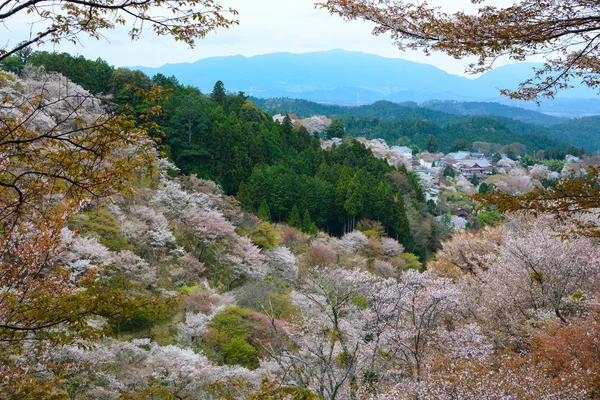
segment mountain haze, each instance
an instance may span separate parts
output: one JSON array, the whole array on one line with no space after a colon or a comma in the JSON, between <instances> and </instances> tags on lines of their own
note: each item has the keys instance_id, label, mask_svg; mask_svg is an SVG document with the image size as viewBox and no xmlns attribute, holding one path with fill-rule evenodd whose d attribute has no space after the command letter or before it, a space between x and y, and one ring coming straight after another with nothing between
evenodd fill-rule
<instances>
[{"instance_id":1,"label":"mountain haze","mask_svg":"<svg viewBox=\"0 0 600 400\"><path fill-rule=\"evenodd\" d=\"M204 92L210 92L215 82L221 79L231 91L242 91L260 98L283 97L300 98L317 102L344 105L368 104L379 100L424 102L432 100L494 101L544 112L557 116L571 117L596 114L600 107L600 101L593 91L581 86L564 93L555 102L544 101L541 108L534 104L512 101L499 96L499 88L516 88L519 83L531 76L533 67L540 64L525 63L502 66L473 79L450 74L434 66L400 59L393 59L369 54L339 50L299 54L285 53L275 53L250 57L236 56L201 59L193 63L167 64L158 68L135 67L151 76L160 73L167 76L175 76L181 83L198 87Z\"/></svg>"}]
</instances>

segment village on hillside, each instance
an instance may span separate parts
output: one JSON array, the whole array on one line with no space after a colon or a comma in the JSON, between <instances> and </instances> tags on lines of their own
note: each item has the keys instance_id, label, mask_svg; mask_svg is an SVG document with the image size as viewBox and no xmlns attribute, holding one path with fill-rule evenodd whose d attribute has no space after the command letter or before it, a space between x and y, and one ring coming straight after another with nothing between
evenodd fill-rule
<instances>
[{"instance_id":1,"label":"village on hillside","mask_svg":"<svg viewBox=\"0 0 600 400\"><path fill-rule=\"evenodd\" d=\"M580 157L568 154L563 161L555 160L543 160L527 155L523 157L505 154L500 151L494 151L492 144L478 142L473 151L461 150L445 154L420 151L405 145L389 145L384 139L373 139L369 140L364 137L354 138L372 151L375 157L386 160L392 166L402 166L418 175L425 192L426 201L439 220L446 223L449 229L455 232L475 230L483 226L502 219L496 211L477 211L476 204L469 196L476 193L489 193L497 191L515 195L529 192L538 187L546 187L564 177L583 176L590 165L600 165L600 156ZM282 124L287 115L295 127L303 126L310 132L324 132L333 120L324 116L313 116L303 119L294 114L276 114L273 120ZM321 147L327 149L339 145L346 139L337 137L327 138L321 137Z\"/></svg>"}]
</instances>

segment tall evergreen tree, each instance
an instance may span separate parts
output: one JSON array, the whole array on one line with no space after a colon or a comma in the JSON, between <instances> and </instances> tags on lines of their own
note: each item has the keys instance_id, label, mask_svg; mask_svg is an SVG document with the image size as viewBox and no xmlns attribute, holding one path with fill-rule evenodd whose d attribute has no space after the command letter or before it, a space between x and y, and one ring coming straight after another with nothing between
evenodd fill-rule
<instances>
[{"instance_id":1,"label":"tall evergreen tree","mask_svg":"<svg viewBox=\"0 0 600 400\"><path fill-rule=\"evenodd\" d=\"M227 101L227 97L224 85L224 83L220 80L215 83L213 90L211 94L211 99L216 103L222 106L224 106L225 105Z\"/></svg>"},{"instance_id":2,"label":"tall evergreen tree","mask_svg":"<svg viewBox=\"0 0 600 400\"><path fill-rule=\"evenodd\" d=\"M299 208L295 205L294 205L290 214L287 220L287 224L298 229L302 229L302 221L300 215Z\"/></svg>"},{"instance_id":3,"label":"tall evergreen tree","mask_svg":"<svg viewBox=\"0 0 600 400\"><path fill-rule=\"evenodd\" d=\"M266 201L264 199L260 204L257 216L263 221L270 222L271 220L271 215L269 207Z\"/></svg>"},{"instance_id":4,"label":"tall evergreen tree","mask_svg":"<svg viewBox=\"0 0 600 400\"><path fill-rule=\"evenodd\" d=\"M457 175L456 174L453 167L449 166L448 166L444 169L443 174L444 177L449 177L453 178Z\"/></svg>"},{"instance_id":5,"label":"tall evergreen tree","mask_svg":"<svg viewBox=\"0 0 600 400\"><path fill-rule=\"evenodd\" d=\"M253 206L253 200L246 184L243 180L239 186L238 191L236 197L240 203L243 209L247 211L252 212L254 207Z\"/></svg>"},{"instance_id":6,"label":"tall evergreen tree","mask_svg":"<svg viewBox=\"0 0 600 400\"><path fill-rule=\"evenodd\" d=\"M329 126L326 130L325 132L326 136L328 139L335 138L343 138L346 134L344 125L339 119L335 118L334 118Z\"/></svg>"},{"instance_id":7,"label":"tall evergreen tree","mask_svg":"<svg viewBox=\"0 0 600 400\"><path fill-rule=\"evenodd\" d=\"M316 225L312 222L309 211L305 210L302 220L302 230L303 232L311 235L315 235L318 233L318 229Z\"/></svg>"},{"instance_id":8,"label":"tall evergreen tree","mask_svg":"<svg viewBox=\"0 0 600 400\"><path fill-rule=\"evenodd\" d=\"M425 145L426 150L432 153L437 153L439 149L439 145L437 140L435 136L429 134L426 140Z\"/></svg>"}]
</instances>

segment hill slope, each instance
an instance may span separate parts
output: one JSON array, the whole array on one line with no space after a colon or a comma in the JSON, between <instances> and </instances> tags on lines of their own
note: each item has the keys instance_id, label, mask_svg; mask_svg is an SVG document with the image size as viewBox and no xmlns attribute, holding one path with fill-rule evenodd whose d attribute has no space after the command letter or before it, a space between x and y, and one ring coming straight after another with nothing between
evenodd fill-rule
<instances>
[{"instance_id":1,"label":"hill slope","mask_svg":"<svg viewBox=\"0 0 600 400\"><path fill-rule=\"evenodd\" d=\"M251 98L252 102L262 109L274 113L293 113L303 118L315 115L338 116L377 117L388 119L395 119L399 120L409 118L426 119L437 124L444 125L448 123L457 122L469 117L442 112L419 106L399 104L388 101L379 101L372 104L360 106L344 106L321 104L299 99L280 98L270 99Z\"/></svg>"},{"instance_id":2,"label":"hill slope","mask_svg":"<svg viewBox=\"0 0 600 400\"><path fill-rule=\"evenodd\" d=\"M476 115L493 115L510 118L519 121L547 126L558 123L563 122L564 118L557 117L535 111L527 110L522 108L509 106L493 102L468 102L446 101L428 101L430 102L421 103L420 106L434 110L452 114L475 116Z\"/></svg>"},{"instance_id":3,"label":"hill slope","mask_svg":"<svg viewBox=\"0 0 600 400\"><path fill-rule=\"evenodd\" d=\"M442 150L447 149L454 140L464 138L471 142L476 141L487 141L505 145L514 142L519 142L526 145L529 151L551 147L560 147L565 148L569 145L583 147L590 152L600 149L600 132L595 124L600 117L590 117L565 121L548 115L493 103L430 102L419 106L415 103L398 104L387 101L380 101L373 104L357 107L326 105L303 100L283 98L271 99L258 99L251 99L259 108L274 113L294 113L301 117L307 117L313 115L325 115L329 117L340 117L346 125L349 133L354 136L364 136L370 139L382 138L391 143L402 137L409 137L413 143L423 147L428 134L432 134L438 138ZM497 111L499 115L484 114L487 111L492 112ZM441 112L435 109L454 111L454 113ZM509 118L510 114L516 118Z\"/></svg>"}]
</instances>

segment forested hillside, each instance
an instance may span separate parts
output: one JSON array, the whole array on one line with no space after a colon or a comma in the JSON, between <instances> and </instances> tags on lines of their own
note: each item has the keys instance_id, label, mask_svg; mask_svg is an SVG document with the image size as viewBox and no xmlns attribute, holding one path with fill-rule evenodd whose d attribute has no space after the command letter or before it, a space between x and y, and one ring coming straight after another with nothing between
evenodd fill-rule
<instances>
[{"instance_id":1,"label":"forested hillside","mask_svg":"<svg viewBox=\"0 0 600 400\"><path fill-rule=\"evenodd\" d=\"M472 115L492 115L510 118L518 121L546 126L559 123L567 118L561 117L557 117L550 115L517 107L513 107L498 103L490 102L470 102L448 101L429 101L420 104L421 107L453 114L474 116Z\"/></svg>"},{"instance_id":2,"label":"forested hillside","mask_svg":"<svg viewBox=\"0 0 600 400\"><path fill-rule=\"evenodd\" d=\"M508 145L515 143L520 143L526 147L527 152L534 153L539 150L548 150L552 148L566 149L566 144L550 138L544 134L540 127L498 117L488 116L472 117L466 120L441 126L426 120L416 119L391 120L382 118L371 118L342 116L340 120L345 124L348 134L355 136L364 136L369 139L382 138L392 145L400 139L406 145L415 144L421 149L425 149L428 136L432 135L436 137L440 151L448 152L457 140L465 139L470 145L476 141ZM523 130L528 133L518 133Z\"/></svg>"},{"instance_id":3,"label":"forested hillside","mask_svg":"<svg viewBox=\"0 0 600 400\"><path fill-rule=\"evenodd\" d=\"M349 107L325 105L298 99L252 99L260 108L279 113L293 113L301 117L313 115L337 116L345 122L351 135L372 138L380 137L391 143L404 136L421 147L428 134L438 135L442 150L447 148L457 139L463 138L469 141L484 141L506 145L517 141L526 146L528 152L533 153L539 150L548 150L555 147L564 150L567 146L584 147L589 153L600 149L600 136L591 134L572 120L563 122L557 118L534 112L497 104L500 115L490 115L497 109L486 103L468 103L432 102L422 106L411 103L398 104L384 101L358 107ZM477 111L464 110L476 108L480 104L484 105L485 115ZM411 140L414 134L418 134L415 140ZM437 111L444 110L452 113Z\"/></svg>"},{"instance_id":4,"label":"forested hillside","mask_svg":"<svg viewBox=\"0 0 600 400\"><path fill-rule=\"evenodd\" d=\"M353 107L321 104L305 100L284 98L266 99L252 98L251 100L261 109L274 113L293 113L301 117L307 117L313 115L342 116L375 117L399 120L411 118L425 119L437 124L442 125L463 120L468 117L458 115L450 114L422 107L414 106L408 106L387 101L379 101L372 104Z\"/></svg>"},{"instance_id":5,"label":"forested hillside","mask_svg":"<svg viewBox=\"0 0 600 400\"><path fill-rule=\"evenodd\" d=\"M246 210L257 213L261 206L269 211L268 219L276 222L289 221L299 214L301 219L332 235L341 235L352 230L361 219L381 221L388 235L397 238L409 249L425 259L437 248L444 232L425 204L425 197L416 175L403 167L399 169L388 165L386 161L377 159L358 142L350 141L327 151L321 149L320 142L302 127L294 129L289 119L279 124L249 101L243 93L228 94L223 84L219 81L210 95L205 95L195 88L179 84L176 79L157 75L151 79L141 72L108 67L102 60L91 61L64 54L35 53L29 58L33 63L64 74L91 91L110 94L118 105L127 104L135 109L144 105L128 85L149 89L158 85L170 95L157 103L161 108L161 114L153 118L157 130L162 132L158 138L163 153L172 159L184 175L193 174L200 178L213 180L221 185L227 194L236 195ZM88 69L107 71L102 74L80 73Z\"/></svg>"},{"instance_id":6,"label":"forested hillside","mask_svg":"<svg viewBox=\"0 0 600 400\"><path fill-rule=\"evenodd\" d=\"M288 117L280 125L241 94L230 94L219 81L209 95L161 75L153 76L65 55L33 54L39 65L73 75L83 87L71 83L67 77L26 63L17 75L0 71L0 89L5 97L0 112L1 224L0 327L0 397L11 399L153 399L222 400L237 399L372 400L377 399L594 398L600 366L596 358L600 252L596 239L598 229L592 214L563 219L547 214L532 216L486 211L470 217L489 225L478 233L462 232L448 240L449 226L433 217L416 174L377 158L361 143L347 136L330 149L303 128L295 128ZM489 131L512 137L508 124L497 118L477 117L441 127L421 119L397 121L414 140L423 130L445 140L459 130L475 137ZM543 181L551 176L549 168L503 159L498 165L505 173L491 176L498 188L534 191L531 175ZM597 174L582 180L578 163L572 173L552 183L560 197L582 189L597 203ZM445 182L454 181L443 201L466 205L465 193L476 185L463 178L442 177ZM96 74L81 73L87 66Z\"/></svg>"},{"instance_id":7,"label":"forested hillside","mask_svg":"<svg viewBox=\"0 0 600 400\"><path fill-rule=\"evenodd\" d=\"M563 137L565 141L575 143L588 149L600 150L598 144L600 136L600 116L589 116L570 120L548 127L556 137Z\"/></svg>"}]
</instances>

